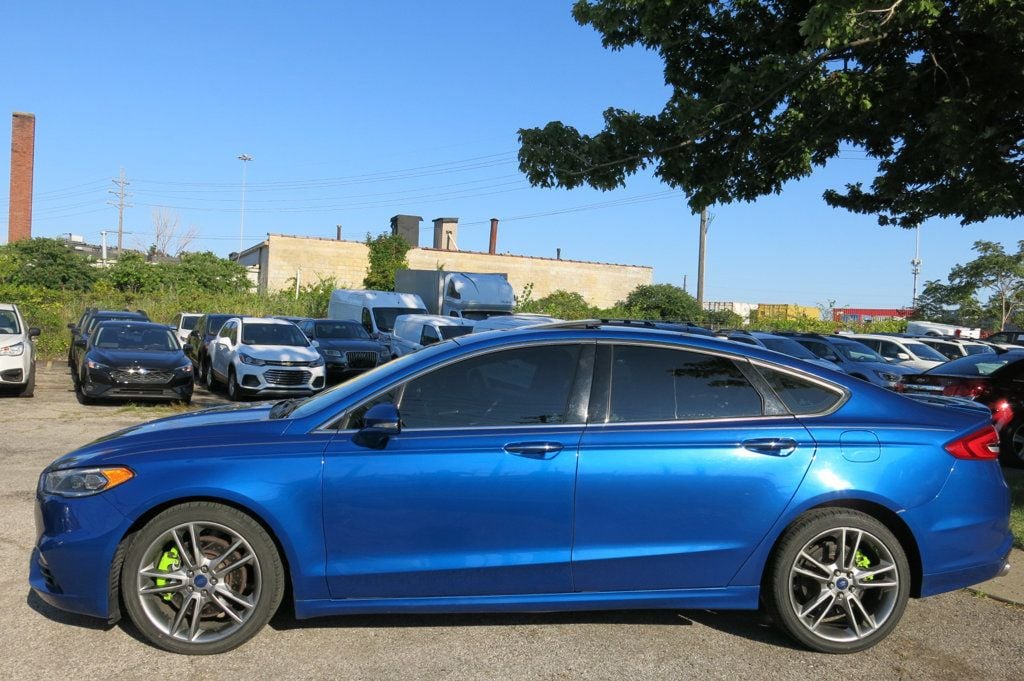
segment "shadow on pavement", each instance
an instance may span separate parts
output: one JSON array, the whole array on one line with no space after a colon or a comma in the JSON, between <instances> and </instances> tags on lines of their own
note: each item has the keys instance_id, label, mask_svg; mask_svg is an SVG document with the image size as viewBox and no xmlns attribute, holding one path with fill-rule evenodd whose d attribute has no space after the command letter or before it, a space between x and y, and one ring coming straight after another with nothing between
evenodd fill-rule
<instances>
[{"instance_id":1,"label":"shadow on pavement","mask_svg":"<svg viewBox=\"0 0 1024 681\"><path fill-rule=\"evenodd\" d=\"M58 623L93 630L109 630L117 626L100 619L69 612L56 608L43 601L34 591L30 589L26 598L26 602L29 608L50 620Z\"/></svg>"}]
</instances>

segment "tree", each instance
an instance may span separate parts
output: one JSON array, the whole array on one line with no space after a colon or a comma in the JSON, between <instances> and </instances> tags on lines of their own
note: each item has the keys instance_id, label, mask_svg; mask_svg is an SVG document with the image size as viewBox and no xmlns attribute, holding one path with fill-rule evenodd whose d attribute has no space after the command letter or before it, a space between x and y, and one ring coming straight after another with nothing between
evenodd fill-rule
<instances>
[{"instance_id":1,"label":"tree","mask_svg":"<svg viewBox=\"0 0 1024 681\"><path fill-rule=\"evenodd\" d=\"M1020 103L1024 98L1024 12L1020 2L960 2L956 0L850 0L799 2L788 0L578 0L572 9L575 20L600 32L604 46L617 51L636 44L660 54L671 96L661 112L649 115L609 107L604 113L604 130L589 136L559 121L520 131L520 168L534 186L571 188L586 185L608 191L624 184L626 177L650 166L663 182L686 193L695 212L716 203L751 200L779 191L787 180L804 177L852 144L880 163L870 188L858 183L824 193L826 203L864 214L877 214L879 223L913 227L932 216L955 216L965 225L996 216L1018 217L1024 213L1024 117Z\"/></svg>"},{"instance_id":2,"label":"tree","mask_svg":"<svg viewBox=\"0 0 1024 681\"><path fill-rule=\"evenodd\" d=\"M949 274L950 288L962 299L976 299L979 294L988 294L988 299L984 303L986 310L992 318L998 320L998 326L1001 330L1016 314L1024 309L1024 240L1018 242L1018 251L1014 254L1007 254L1001 244L988 241L975 241L973 249L979 256L965 265L956 265Z\"/></svg>"},{"instance_id":3,"label":"tree","mask_svg":"<svg viewBox=\"0 0 1024 681\"><path fill-rule=\"evenodd\" d=\"M704 324L720 329L737 329L742 327L745 321L743 317L733 311L724 309L712 311L706 309L699 321Z\"/></svg>"},{"instance_id":4,"label":"tree","mask_svg":"<svg viewBox=\"0 0 1024 681\"><path fill-rule=\"evenodd\" d=\"M656 284L652 285L641 285L628 294L627 299L618 305L626 309L631 316L641 318L677 321L694 321L702 318L702 311L697 304L696 300L681 288L670 284Z\"/></svg>"},{"instance_id":5,"label":"tree","mask_svg":"<svg viewBox=\"0 0 1024 681\"><path fill-rule=\"evenodd\" d=\"M155 254L164 255L179 256L188 247L198 234L198 228L193 225L186 230L180 232L180 217L176 212L164 207L154 207L151 212L154 231L154 241L151 247Z\"/></svg>"},{"instance_id":6,"label":"tree","mask_svg":"<svg viewBox=\"0 0 1024 681\"><path fill-rule=\"evenodd\" d=\"M584 319L594 317L596 313L593 307L589 305L580 293L559 289L539 299L525 301L517 310L522 312L543 313L557 318L570 320L577 319Z\"/></svg>"},{"instance_id":7,"label":"tree","mask_svg":"<svg viewBox=\"0 0 1024 681\"><path fill-rule=\"evenodd\" d=\"M161 270L151 264L141 254L133 252L124 252L115 264L108 269L107 274L111 285L116 289L122 292L135 294L152 292L158 290L163 282L163 278Z\"/></svg>"},{"instance_id":8,"label":"tree","mask_svg":"<svg viewBox=\"0 0 1024 681\"><path fill-rule=\"evenodd\" d=\"M63 241L47 238L35 238L0 246L0 277L5 283L49 289L88 291L98 277L97 272L86 257L73 251Z\"/></svg>"},{"instance_id":9,"label":"tree","mask_svg":"<svg viewBox=\"0 0 1024 681\"><path fill-rule=\"evenodd\" d=\"M197 290L209 293L236 293L248 291L250 286L246 268L235 261L221 258L210 252L199 252L197 253L182 253L178 264L164 263L157 266L163 271L165 281L179 290Z\"/></svg>"},{"instance_id":10,"label":"tree","mask_svg":"<svg viewBox=\"0 0 1024 681\"><path fill-rule=\"evenodd\" d=\"M362 284L368 289L386 291L394 291L395 285L395 272L400 269L407 269L409 266L405 256L411 246L398 234L381 234L373 238L368 232L365 241L369 251L368 259L369 261L367 274Z\"/></svg>"}]
</instances>

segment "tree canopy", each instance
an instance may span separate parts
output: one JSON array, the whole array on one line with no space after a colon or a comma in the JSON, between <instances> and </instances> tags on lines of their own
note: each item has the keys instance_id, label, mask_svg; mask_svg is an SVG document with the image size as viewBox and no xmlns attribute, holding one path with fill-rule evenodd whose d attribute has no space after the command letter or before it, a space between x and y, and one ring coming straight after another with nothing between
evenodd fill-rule
<instances>
[{"instance_id":1,"label":"tree canopy","mask_svg":"<svg viewBox=\"0 0 1024 681\"><path fill-rule=\"evenodd\" d=\"M60 240L45 238L34 238L0 246L0 281L10 284L58 290L88 290L98 277L97 271L85 256L72 250Z\"/></svg>"},{"instance_id":2,"label":"tree canopy","mask_svg":"<svg viewBox=\"0 0 1024 681\"><path fill-rule=\"evenodd\" d=\"M363 284L367 289L386 291L394 291L395 285L395 274L397 270L409 268L406 254L411 247L399 234L384 233L374 237L367 233L365 242L368 248L368 268Z\"/></svg>"},{"instance_id":3,"label":"tree canopy","mask_svg":"<svg viewBox=\"0 0 1024 681\"><path fill-rule=\"evenodd\" d=\"M851 145L878 161L878 173L868 187L856 182L824 193L827 204L878 217L878 223L912 227L931 217L956 217L965 225L997 216L1016 217L1024 214L1024 8L1022 0L820 0L816 2L783 0L578 0L572 10L577 22L597 29L605 46L614 50L637 45L659 53L664 62L664 78L672 93L661 112L648 114L613 108L604 111L604 129L591 136L559 121L520 131L520 168L535 186L572 188L584 185L607 190L623 185L628 176L648 167L666 184L686 192L693 210L779 192L786 181L806 176Z\"/></svg>"}]
</instances>

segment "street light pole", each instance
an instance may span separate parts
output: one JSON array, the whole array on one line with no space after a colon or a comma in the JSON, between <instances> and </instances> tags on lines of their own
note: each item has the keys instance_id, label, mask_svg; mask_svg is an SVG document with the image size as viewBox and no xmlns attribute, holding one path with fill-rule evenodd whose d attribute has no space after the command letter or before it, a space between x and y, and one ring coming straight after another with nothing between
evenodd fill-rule
<instances>
[{"instance_id":1,"label":"street light pole","mask_svg":"<svg viewBox=\"0 0 1024 681\"><path fill-rule=\"evenodd\" d=\"M254 159L249 154L240 154L237 158L243 162L241 194L240 227L239 253L241 253L244 247L244 228L245 206L246 182L246 171L248 162Z\"/></svg>"},{"instance_id":2,"label":"street light pole","mask_svg":"<svg viewBox=\"0 0 1024 681\"><path fill-rule=\"evenodd\" d=\"M916 235L915 256L911 261L913 278L913 286L912 309L916 309L916 305L918 286L918 278L921 271L920 266L922 262L920 258L920 228L919 226L915 228Z\"/></svg>"}]
</instances>

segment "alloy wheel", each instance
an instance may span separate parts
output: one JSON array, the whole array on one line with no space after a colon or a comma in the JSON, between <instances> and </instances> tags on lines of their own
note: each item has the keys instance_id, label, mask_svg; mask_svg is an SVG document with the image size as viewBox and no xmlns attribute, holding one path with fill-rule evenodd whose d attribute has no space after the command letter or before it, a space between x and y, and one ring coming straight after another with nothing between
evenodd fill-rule
<instances>
[{"instance_id":1,"label":"alloy wheel","mask_svg":"<svg viewBox=\"0 0 1024 681\"><path fill-rule=\"evenodd\" d=\"M243 627L255 611L263 590L260 562L250 543L237 532L223 524L208 522L187 522L173 527L159 535L144 551L137 569L136 588L145 617L160 632L176 641L195 644L204 644L226 639Z\"/></svg>"},{"instance_id":2,"label":"alloy wheel","mask_svg":"<svg viewBox=\"0 0 1024 681\"><path fill-rule=\"evenodd\" d=\"M789 569L789 604L800 623L813 635L834 643L851 643L867 638L880 629L891 617L899 601L900 581L899 569L889 548L875 535L860 528L844 526L827 530L815 536L802 547Z\"/></svg>"}]
</instances>

